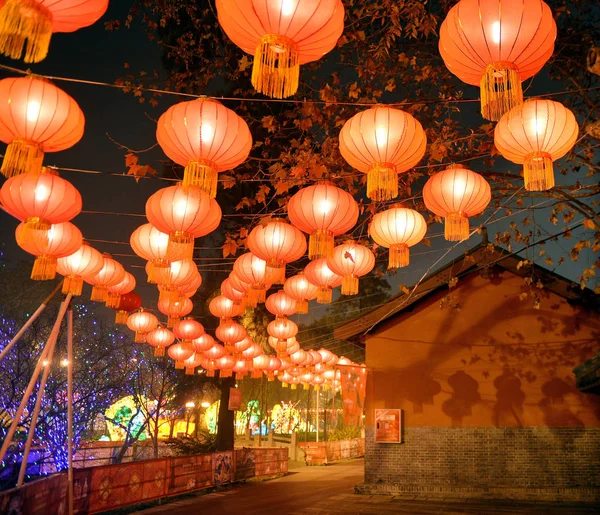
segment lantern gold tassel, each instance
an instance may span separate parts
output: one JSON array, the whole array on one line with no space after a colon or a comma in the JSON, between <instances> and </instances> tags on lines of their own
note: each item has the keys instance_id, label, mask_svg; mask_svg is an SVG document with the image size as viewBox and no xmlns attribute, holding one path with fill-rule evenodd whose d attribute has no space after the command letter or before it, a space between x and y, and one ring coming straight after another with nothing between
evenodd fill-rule
<instances>
[{"instance_id":1,"label":"lantern gold tassel","mask_svg":"<svg viewBox=\"0 0 600 515\"><path fill-rule=\"evenodd\" d=\"M175 369L179 370L183 370L185 367L184 363L180 361L175 361Z\"/></svg>"},{"instance_id":2,"label":"lantern gold tassel","mask_svg":"<svg viewBox=\"0 0 600 515\"><path fill-rule=\"evenodd\" d=\"M66 295L70 293L73 296L81 296L82 292L83 284L83 278L80 276L67 275L69 276L65 276L62 289L62 293Z\"/></svg>"},{"instance_id":3,"label":"lantern gold tassel","mask_svg":"<svg viewBox=\"0 0 600 515\"><path fill-rule=\"evenodd\" d=\"M56 275L56 271L57 261L56 257L50 256L45 256L41 255L35 259L31 275L31 279L37 281L50 280L54 279Z\"/></svg>"},{"instance_id":4,"label":"lantern gold tassel","mask_svg":"<svg viewBox=\"0 0 600 515\"><path fill-rule=\"evenodd\" d=\"M147 279L148 283L152 284L156 284L158 279L161 275L161 273L166 273L170 267L170 262L165 259L158 259L149 263L148 270L148 275Z\"/></svg>"},{"instance_id":5,"label":"lantern gold tassel","mask_svg":"<svg viewBox=\"0 0 600 515\"><path fill-rule=\"evenodd\" d=\"M1 173L8 178L19 175L26 172L37 174L41 172L44 153L36 143L18 139L10 143L7 147L5 155L2 164ZM3 7L0 12L4 9Z\"/></svg>"},{"instance_id":6,"label":"lantern gold tassel","mask_svg":"<svg viewBox=\"0 0 600 515\"><path fill-rule=\"evenodd\" d=\"M388 269L394 269L404 267L409 265L409 247L405 244L399 244L390 246L389 253L389 258Z\"/></svg>"},{"instance_id":7,"label":"lantern gold tassel","mask_svg":"<svg viewBox=\"0 0 600 515\"><path fill-rule=\"evenodd\" d=\"M115 324L121 325L125 325L127 322L128 316L128 312L123 310L119 310L116 314L115 319ZM137 339L137 332L135 338Z\"/></svg>"},{"instance_id":8,"label":"lantern gold tassel","mask_svg":"<svg viewBox=\"0 0 600 515\"><path fill-rule=\"evenodd\" d=\"M292 384L291 387L292 390L296 390L297 389L297 385L296 384Z\"/></svg>"},{"instance_id":9,"label":"lantern gold tassel","mask_svg":"<svg viewBox=\"0 0 600 515\"><path fill-rule=\"evenodd\" d=\"M462 241L468 239L470 230L469 227L469 219L460 213L452 213L445 217L445 224L444 233L446 241Z\"/></svg>"},{"instance_id":10,"label":"lantern gold tassel","mask_svg":"<svg viewBox=\"0 0 600 515\"><path fill-rule=\"evenodd\" d=\"M351 275L345 275L343 279L341 290L342 295L354 295L358 294L359 288L359 281L358 277Z\"/></svg>"},{"instance_id":11,"label":"lantern gold tassel","mask_svg":"<svg viewBox=\"0 0 600 515\"><path fill-rule=\"evenodd\" d=\"M143 333L136 332L135 334L134 341L136 343L145 343L146 341L146 335Z\"/></svg>"},{"instance_id":12,"label":"lantern gold tassel","mask_svg":"<svg viewBox=\"0 0 600 515\"><path fill-rule=\"evenodd\" d=\"M309 236L309 246L308 255L311 260L330 257L333 255L334 243L334 235L329 231L318 230Z\"/></svg>"},{"instance_id":13,"label":"lantern gold tassel","mask_svg":"<svg viewBox=\"0 0 600 515\"><path fill-rule=\"evenodd\" d=\"M523 166L525 189L529 191L545 191L551 189L555 184L552 160L550 154L543 152L535 152L525 157Z\"/></svg>"},{"instance_id":14,"label":"lantern gold tassel","mask_svg":"<svg viewBox=\"0 0 600 515\"><path fill-rule=\"evenodd\" d=\"M193 259L194 241L194 237L188 233L180 231L175 231L170 233L168 242L166 255L167 259L171 259L173 257L179 257L179 259Z\"/></svg>"},{"instance_id":15,"label":"lantern gold tassel","mask_svg":"<svg viewBox=\"0 0 600 515\"><path fill-rule=\"evenodd\" d=\"M184 170L183 183L183 187L197 186L208 194L212 198L216 197L218 179L218 175L214 164L201 161L189 161Z\"/></svg>"},{"instance_id":16,"label":"lantern gold tassel","mask_svg":"<svg viewBox=\"0 0 600 515\"><path fill-rule=\"evenodd\" d=\"M121 295L117 293L108 292L106 298L106 307L114 309L118 309L121 299Z\"/></svg>"},{"instance_id":17,"label":"lantern gold tassel","mask_svg":"<svg viewBox=\"0 0 600 515\"><path fill-rule=\"evenodd\" d=\"M378 163L368 172L367 179L367 197L372 200L379 201L390 200L398 196L398 175L393 164L385 163Z\"/></svg>"},{"instance_id":18,"label":"lantern gold tassel","mask_svg":"<svg viewBox=\"0 0 600 515\"><path fill-rule=\"evenodd\" d=\"M154 354L154 356L160 357L165 355L165 349L161 347L155 347Z\"/></svg>"},{"instance_id":19,"label":"lantern gold tassel","mask_svg":"<svg viewBox=\"0 0 600 515\"><path fill-rule=\"evenodd\" d=\"M307 314L308 312L308 301L306 300L297 300L296 305L296 313L299 314Z\"/></svg>"},{"instance_id":20,"label":"lantern gold tassel","mask_svg":"<svg viewBox=\"0 0 600 515\"><path fill-rule=\"evenodd\" d=\"M0 53L15 59L20 59L25 49L24 62L33 63L42 61L47 55L52 32L52 13L37 0L6 0L0 11Z\"/></svg>"},{"instance_id":21,"label":"lantern gold tassel","mask_svg":"<svg viewBox=\"0 0 600 515\"><path fill-rule=\"evenodd\" d=\"M332 301L332 289L329 287L325 286L323 287L319 287L317 294L317 303L324 304L330 304Z\"/></svg>"},{"instance_id":22,"label":"lantern gold tassel","mask_svg":"<svg viewBox=\"0 0 600 515\"><path fill-rule=\"evenodd\" d=\"M253 285L248 291L248 305L254 308L256 308L258 304L265 303L266 299L266 288L261 285Z\"/></svg>"},{"instance_id":23,"label":"lantern gold tassel","mask_svg":"<svg viewBox=\"0 0 600 515\"><path fill-rule=\"evenodd\" d=\"M91 301L100 302L106 302L108 294L108 291L106 287L98 286L100 285L96 285L92 287L92 290L90 298Z\"/></svg>"},{"instance_id":24,"label":"lantern gold tassel","mask_svg":"<svg viewBox=\"0 0 600 515\"><path fill-rule=\"evenodd\" d=\"M515 65L509 62L496 62L488 64L481 78L480 87L482 116L486 119L492 121L498 121L507 112L514 107L523 104L523 93L520 75Z\"/></svg>"},{"instance_id":25,"label":"lantern gold tassel","mask_svg":"<svg viewBox=\"0 0 600 515\"><path fill-rule=\"evenodd\" d=\"M295 94L298 88L299 80L299 60L296 42L282 35L267 34L262 37L257 47L254 57L251 82L256 90L272 98L286 98Z\"/></svg>"},{"instance_id":26,"label":"lantern gold tassel","mask_svg":"<svg viewBox=\"0 0 600 515\"><path fill-rule=\"evenodd\" d=\"M186 367L185 370L185 374L188 375L194 375L195 368Z\"/></svg>"},{"instance_id":27,"label":"lantern gold tassel","mask_svg":"<svg viewBox=\"0 0 600 515\"><path fill-rule=\"evenodd\" d=\"M179 317L170 317L169 315L167 322L167 327L169 328L173 328L175 324L179 321Z\"/></svg>"},{"instance_id":28,"label":"lantern gold tassel","mask_svg":"<svg viewBox=\"0 0 600 515\"><path fill-rule=\"evenodd\" d=\"M272 264L268 263L266 268L269 279L272 284L284 284L286 276L285 264Z\"/></svg>"}]
</instances>

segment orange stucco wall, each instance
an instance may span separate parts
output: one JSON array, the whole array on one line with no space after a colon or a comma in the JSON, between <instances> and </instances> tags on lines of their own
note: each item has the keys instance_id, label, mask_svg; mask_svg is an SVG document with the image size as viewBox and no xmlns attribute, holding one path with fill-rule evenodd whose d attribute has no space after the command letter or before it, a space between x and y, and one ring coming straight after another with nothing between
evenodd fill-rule
<instances>
[{"instance_id":1,"label":"orange stucco wall","mask_svg":"<svg viewBox=\"0 0 600 515\"><path fill-rule=\"evenodd\" d=\"M374 408L403 408L406 426L600 426L600 396L580 393L576 388L572 368L597 352L600 339L600 319L597 315L569 305L565 299L541 289L542 301L540 309L534 309L531 299L520 301L518 297L524 286L523 279L504 271L490 280L475 273L461 280L451 293L453 307L439 305L449 291L440 292L417 304L413 311L404 313L381 326L366 340L366 362L371 371L369 375L366 405L367 426L373 426Z\"/></svg>"}]
</instances>

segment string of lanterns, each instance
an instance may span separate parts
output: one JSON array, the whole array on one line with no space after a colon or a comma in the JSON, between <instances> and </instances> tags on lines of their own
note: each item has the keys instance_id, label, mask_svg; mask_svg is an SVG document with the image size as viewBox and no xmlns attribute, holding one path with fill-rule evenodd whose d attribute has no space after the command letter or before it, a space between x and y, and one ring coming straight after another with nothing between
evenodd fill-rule
<instances>
[{"instance_id":1,"label":"string of lanterns","mask_svg":"<svg viewBox=\"0 0 600 515\"><path fill-rule=\"evenodd\" d=\"M345 296L359 293L359 278L374 269L375 254L362 243L349 240L335 247L335 239L351 231L359 219L359 206L353 196L327 180L302 188L288 200L288 220L269 218L252 229L247 239L248 252L239 256L208 309L220 322L213 339L198 321L185 317L193 311L192 300L203 279L193 259L194 240L218 229L222 214L217 198L218 174L246 162L253 145L250 129L244 119L214 99L201 98L172 105L158 120L156 136L159 145L169 158L184 168L183 182L161 189L148 198L145 211L148 221L133 232L130 241L134 253L146 261L147 281L159 287L158 310L168 318L165 328L154 314L142 309L134 278L110 255L103 255L84 241L81 233L70 221L83 209L80 193L54 170L43 166L44 153L69 149L83 137L85 118L75 100L49 81L33 76L0 80L0 140L8 145L0 170L7 178L0 191L1 207L21 222L16 231L17 244L36 257L31 276L33 280L52 280L57 272L64 276L63 292L81 296L83 281L93 286L91 298L117 310L116 323L125 323L135 334L135 342L154 346L156 356L166 355L190 375L200 366L211 376L218 370L221 377L276 377L285 385L337 386L335 366L353 364L325 349L305 351L297 340L298 325L287 317L308 312L308 300L329 304L338 285ZM541 0L460 0L449 12L440 29L439 51L449 71L466 83L480 87L482 117L495 122L494 145L506 159L523 165L526 190L545 191L554 186L553 163L574 148L579 129L573 113L556 101L523 99L521 82L538 73L552 54L557 30L550 8ZM318 60L334 48L343 31L344 8L341 0L216 0L218 19L226 35L243 51L254 56L251 81L256 91L277 99L292 97L298 89L300 65ZM398 198L398 176L416 166L426 153L427 135L418 120L405 111L377 104L347 119L339 134L339 149L347 164L367 175L367 197L377 202ZM0 7L0 54L37 63L46 56L52 32L70 32L93 23L105 13L109 0L5 0ZM459 242L470 237L469 218L482 213L491 201L491 185L479 174L460 165L452 165L430 177L422 190L426 209L444 219L446 240ZM428 226L421 213L398 204L373 214L368 233L376 244L389 249L389 270L409 265L409 248L423 240ZM235 318L262 302L275 318L267 326L269 344L278 355L267 355ZM303 272L286 279L286 265L302 258L307 253L309 261ZM266 297L272 285L283 285L280 290Z\"/></svg>"}]
</instances>

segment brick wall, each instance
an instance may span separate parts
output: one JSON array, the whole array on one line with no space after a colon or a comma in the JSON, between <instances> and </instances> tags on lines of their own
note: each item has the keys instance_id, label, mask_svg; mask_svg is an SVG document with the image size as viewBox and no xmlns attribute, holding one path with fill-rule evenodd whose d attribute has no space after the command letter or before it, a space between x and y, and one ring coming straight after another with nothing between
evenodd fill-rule
<instances>
[{"instance_id":1,"label":"brick wall","mask_svg":"<svg viewBox=\"0 0 600 515\"><path fill-rule=\"evenodd\" d=\"M524 428L504 427L403 427L403 444L386 444L374 443L374 427L366 427L365 486L359 489L365 493L393 494L410 493L429 496L482 497L551 500L600 500L600 428L580 427L528 427Z\"/></svg>"}]
</instances>

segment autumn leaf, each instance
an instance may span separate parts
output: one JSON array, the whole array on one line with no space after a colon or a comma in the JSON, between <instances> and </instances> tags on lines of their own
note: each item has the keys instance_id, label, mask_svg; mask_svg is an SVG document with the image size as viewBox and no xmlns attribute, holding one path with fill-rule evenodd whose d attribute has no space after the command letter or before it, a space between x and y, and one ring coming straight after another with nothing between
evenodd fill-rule
<instances>
[{"instance_id":1,"label":"autumn leaf","mask_svg":"<svg viewBox=\"0 0 600 515\"><path fill-rule=\"evenodd\" d=\"M235 241L229 238L228 237L222 248L223 250L223 258L225 258L229 256L230 255L235 255L235 254L237 250L237 245Z\"/></svg>"},{"instance_id":2,"label":"autumn leaf","mask_svg":"<svg viewBox=\"0 0 600 515\"><path fill-rule=\"evenodd\" d=\"M353 255L348 251L347 250L344 254L344 259L349 259L352 263L356 263L355 262Z\"/></svg>"},{"instance_id":3,"label":"autumn leaf","mask_svg":"<svg viewBox=\"0 0 600 515\"><path fill-rule=\"evenodd\" d=\"M125 166L129 168L138 164L138 158L135 154L129 153L125 155Z\"/></svg>"},{"instance_id":4,"label":"autumn leaf","mask_svg":"<svg viewBox=\"0 0 600 515\"><path fill-rule=\"evenodd\" d=\"M591 219L587 219L583 221L583 227L587 229L593 230L597 229L596 228L594 221Z\"/></svg>"},{"instance_id":5,"label":"autumn leaf","mask_svg":"<svg viewBox=\"0 0 600 515\"><path fill-rule=\"evenodd\" d=\"M138 164L131 166L130 165L127 175L131 175L135 178L136 182L139 182L139 179L148 176L156 176L157 171L148 165L136 165Z\"/></svg>"},{"instance_id":6,"label":"autumn leaf","mask_svg":"<svg viewBox=\"0 0 600 515\"><path fill-rule=\"evenodd\" d=\"M247 55L244 55L238 62L238 71L244 71L250 67L252 66L252 61L249 60Z\"/></svg>"}]
</instances>

